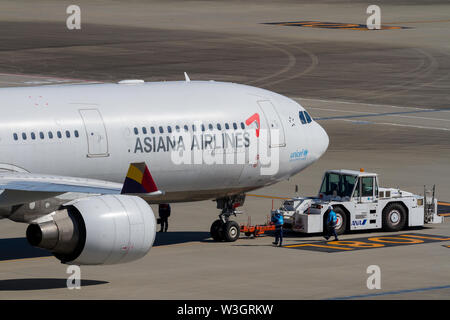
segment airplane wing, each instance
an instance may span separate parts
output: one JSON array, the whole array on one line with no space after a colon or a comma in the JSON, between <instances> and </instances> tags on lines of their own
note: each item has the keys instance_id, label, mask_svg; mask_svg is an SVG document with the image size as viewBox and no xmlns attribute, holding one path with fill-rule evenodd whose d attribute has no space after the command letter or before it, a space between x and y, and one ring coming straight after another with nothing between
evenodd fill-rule
<instances>
[{"instance_id":1,"label":"airplane wing","mask_svg":"<svg viewBox=\"0 0 450 320\"><path fill-rule=\"evenodd\" d=\"M101 180L64 176L27 173L9 172L0 172L0 190L4 190L0 195L0 205L11 205L17 203L21 197L23 202L25 202L48 198L69 192L82 193L107 194L125 194L147 196L160 195L164 193L158 189L145 163L131 163L124 184ZM138 172L142 172L141 176Z\"/></svg>"},{"instance_id":2,"label":"airplane wing","mask_svg":"<svg viewBox=\"0 0 450 320\"><path fill-rule=\"evenodd\" d=\"M120 193L122 188L122 184L100 180L80 178L64 176L50 175L44 175L29 173L23 173L9 172L7 173L0 173L0 189L7 190L15 190L31 192L47 192L64 193L69 192L90 193L109 194Z\"/></svg>"}]
</instances>

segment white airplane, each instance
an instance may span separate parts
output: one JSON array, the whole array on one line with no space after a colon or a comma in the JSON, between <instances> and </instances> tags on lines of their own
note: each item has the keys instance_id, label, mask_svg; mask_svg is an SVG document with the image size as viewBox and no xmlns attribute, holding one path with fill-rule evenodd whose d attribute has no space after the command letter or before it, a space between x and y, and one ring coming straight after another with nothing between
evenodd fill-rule
<instances>
[{"instance_id":1,"label":"white airplane","mask_svg":"<svg viewBox=\"0 0 450 320\"><path fill-rule=\"evenodd\" d=\"M211 236L218 241L235 241L239 236L239 225L230 219L237 207L243 204L246 192L284 180L296 174L320 158L327 148L329 141L327 134L297 102L278 94L246 85L209 81L190 81L187 76L185 81L146 83L141 80L127 80L114 84L57 85L47 86L7 88L0 89L3 111L0 120L0 217L28 224L27 238L31 245L49 250L63 263L80 265L124 263L143 257L150 249L155 239L156 223L150 204L216 199L220 217L211 226ZM266 153L273 156L266 163L262 161ZM204 160L215 156L213 164ZM190 157L180 161L182 153Z\"/></svg>"}]
</instances>

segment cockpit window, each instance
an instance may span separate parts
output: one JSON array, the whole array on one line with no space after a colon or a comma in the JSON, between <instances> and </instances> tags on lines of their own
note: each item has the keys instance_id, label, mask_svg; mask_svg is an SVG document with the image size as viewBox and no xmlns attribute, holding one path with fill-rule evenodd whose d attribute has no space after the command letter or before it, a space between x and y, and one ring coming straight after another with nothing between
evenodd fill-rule
<instances>
[{"instance_id":1,"label":"cockpit window","mask_svg":"<svg viewBox=\"0 0 450 320\"><path fill-rule=\"evenodd\" d=\"M306 124L307 122L304 114L301 110L299 113L299 117L302 124Z\"/></svg>"},{"instance_id":2,"label":"cockpit window","mask_svg":"<svg viewBox=\"0 0 450 320\"><path fill-rule=\"evenodd\" d=\"M305 111L304 112L305 116L308 123L311 123L312 121L312 119L309 114Z\"/></svg>"}]
</instances>

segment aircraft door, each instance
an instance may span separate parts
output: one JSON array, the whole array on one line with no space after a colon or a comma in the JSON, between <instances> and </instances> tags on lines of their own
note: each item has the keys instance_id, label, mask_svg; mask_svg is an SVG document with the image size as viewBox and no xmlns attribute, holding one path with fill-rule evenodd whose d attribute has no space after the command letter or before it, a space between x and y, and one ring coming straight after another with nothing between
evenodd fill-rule
<instances>
[{"instance_id":1,"label":"aircraft door","mask_svg":"<svg viewBox=\"0 0 450 320\"><path fill-rule=\"evenodd\" d=\"M108 149L108 143L106 129L102 117L100 113L97 109L80 109L79 111L83 121L87 138L88 150L87 157L105 157L109 156Z\"/></svg>"},{"instance_id":2,"label":"aircraft door","mask_svg":"<svg viewBox=\"0 0 450 320\"><path fill-rule=\"evenodd\" d=\"M285 139L285 134L281 119L273 104L268 100L262 100L258 102L258 106L259 105L266 120L269 128L269 147L271 148L278 147L282 147L286 146ZM279 140L277 144L272 138L275 134L279 134Z\"/></svg>"}]
</instances>

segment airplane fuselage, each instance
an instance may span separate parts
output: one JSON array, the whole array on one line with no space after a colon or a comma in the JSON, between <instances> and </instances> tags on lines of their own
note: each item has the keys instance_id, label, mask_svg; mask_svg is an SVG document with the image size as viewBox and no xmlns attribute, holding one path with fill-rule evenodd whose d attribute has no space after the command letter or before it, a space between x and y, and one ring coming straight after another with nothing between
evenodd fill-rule
<instances>
[{"instance_id":1,"label":"airplane fuselage","mask_svg":"<svg viewBox=\"0 0 450 320\"><path fill-rule=\"evenodd\" d=\"M147 200L153 202L170 202L212 199L251 190L275 183L294 175L314 162L324 153L328 145L328 137L323 129L314 121L303 123L298 114L305 110L294 101L278 94L265 90L243 85L210 81L70 85L12 88L0 89L3 107L0 122L0 170L25 172L91 178L123 183L125 172L131 162L146 162L159 188L165 191L165 195ZM250 151L256 141L262 141L264 130L268 138L263 141L268 153L277 154L277 169L261 175L261 168L268 166L261 163L262 151L258 149L255 160ZM180 152L190 153L190 160L180 161Z\"/></svg>"}]
</instances>

